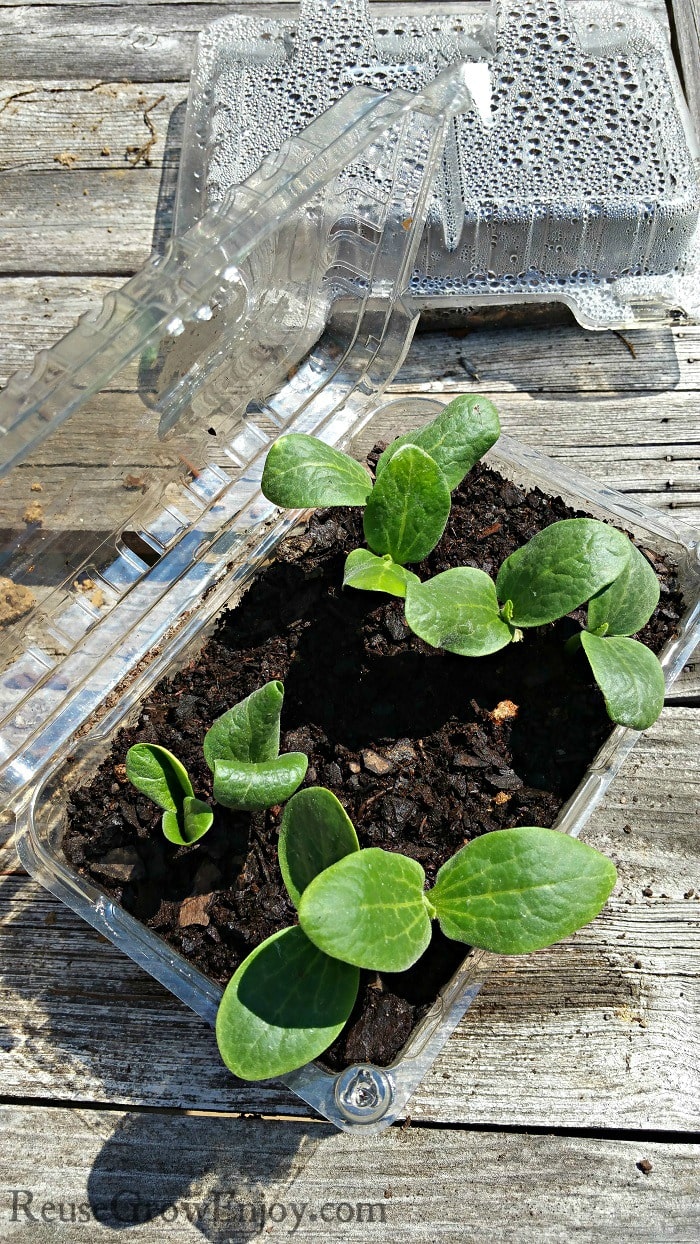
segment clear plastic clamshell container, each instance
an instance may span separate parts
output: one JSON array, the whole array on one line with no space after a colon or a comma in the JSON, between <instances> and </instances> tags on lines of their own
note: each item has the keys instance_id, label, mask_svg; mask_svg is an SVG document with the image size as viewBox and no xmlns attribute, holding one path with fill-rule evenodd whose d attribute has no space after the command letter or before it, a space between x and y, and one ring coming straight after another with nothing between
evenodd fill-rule
<instances>
[{"instance_id":1,"label":"clear plastic clamshell container","mask_svg":"<svg viewBox=\"0 0 700 1244\"><path fill-rule=\"evenodd\" d=\"M2 563L0 570L0 796L15 818L18 850L27 870L197 1012L212 1021L221 991L151 932L73 871L61 852L68 790L87 778L105 753L116 730L135 716L143 695L201 644L217 612L240 595L297 515L281 515L261 495L259 484L267 449L282 431L305 431L361 454L390 428L427 418L436 404L418 400L385 409L380 396L406 354L419 313L410 288L433 186L454 116L483 107L484 74L465 65L444 73L419 94L357 87L272 156L241 186L208 208L199 221L56 346L38 357L32 375L14 377L0 396ZM353 1067L336 1076L313 1064L285 1078L292 1089L341 1128L379 1129L394 1120L482 983L492 959L470 953L393 1068ZM531 451L502 440L490 457L517 482L536 483L592 513L611 518L677 560L687 607L681 633L663 655L668 680L674 679L697 640L700 603L697 550L692 533L597 486L576 479ZM636 738L635 733L616 728L559 822L562 829L577 833Z\"/></svg>"},{"instance_id":2,"label":"clear plastic clamshell container","mask_svg":"<svg viewBox=\"0 0 700 1244\"><path fill-rule=\"evenodd\" d=\"M419 91L447 67L464 61L489 71L493 86L488 127L469 111L455 117L447 131L444 158L436 173L425 229L412 274L411 291L419 306L460 308L488 303L563 302L587 328L632 327L700 314L700 183L697 141L673 57L667 16L641 0L476 0L434 14L429 3L396 6L375 16L366 0L301 0L298 21L236 14L213 24L201 37L190 90L177 205L178 228L187 224L255 169L261 154L274 150L358 82L384 91L396 86Z\"/></svg>"}]
</instances>

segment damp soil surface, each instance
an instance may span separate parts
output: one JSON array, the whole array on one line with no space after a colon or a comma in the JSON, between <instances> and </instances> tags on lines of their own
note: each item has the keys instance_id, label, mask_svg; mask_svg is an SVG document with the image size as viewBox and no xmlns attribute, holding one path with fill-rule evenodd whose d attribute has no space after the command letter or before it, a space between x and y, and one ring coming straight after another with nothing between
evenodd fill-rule
<instances>
[{"instance_id":1,"label":"damp soil surface","mask_svg":"<svg viewBox=\"0 0 700 1244\"><path fill-rule=\"evenodd\" d=\"M211 776L202 754L202 738L216 717L272 678L284 682L281 750L306 752L310 762L304 785L325 785L338 796L355 824L361 845L402 851L421 863L431 884L441 864L472 837L507 826L552 824L612 726L583 654L567 655L563 644L581 625L583 614L526 633L524 641L486 658L468 659L432 649L406 629L399 600L340 587L346 553L363 544L361 511L354 509L317 510L302 533L288 538L236 608L224 613L202 652L171 679L161 682L144 702L137 725L121 731L90 784L71 792L64 850L72 864L212 979L224 986L246 955L265 938L296 920L284 888L275 853L282 808L250 816L216 806L213 829L193 847L175 847L162 836L160 810L126 783L124 764L127 749L136 742L158 743L173 751L188 768L197 796L211 799ZM417 570L423 579L456 565L478 566L494 576L505 557L549 523L578 515L558 499L522 490L479 464L456 492L447 529L437 548ZM356 1061L391 1062L464 956L465 946L444 939L437 927L430 948L412 969L399 975L363 972L357 1004L344 1030L322 1060L335 1069ZM647 551L663 585L659 607L640 637L657 653L675 629L682 608L672 567Z\"/></svg>"}]
</instances>

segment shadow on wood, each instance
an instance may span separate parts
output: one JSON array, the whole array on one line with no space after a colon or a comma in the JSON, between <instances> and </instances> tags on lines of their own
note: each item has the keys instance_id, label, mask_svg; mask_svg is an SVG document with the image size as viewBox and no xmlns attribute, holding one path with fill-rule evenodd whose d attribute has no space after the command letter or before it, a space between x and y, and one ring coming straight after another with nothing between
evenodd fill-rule
<instances>
[{"instance_id":1,"label":"shadow on wood","mask_svg":"<svg viewBox=\"0 0 700 1244\"><path fill-rule=\"evenodd\" d=\"M300 1211L289 1176L297 1177L331 1128L321 1127L313 1140L306 1125L289 1123L283 1126L268 1124L275 1132L265 1145L250 1144L251 1137L242 1120L208 1118L204 1128L202 1119L131 1113L122 1118L96 1158L87 1182L88 1203L93 1216L102 1224L115 1230L128 1230L140 1224L192 1223L205 1239L216 1244L226 1244L233 1239L249 1239L262 1234L268 1222L283 1215L293 1225L295 1210ZM287 1187L291 1201L285 1204Z\"/></svg>"}]
</instances>

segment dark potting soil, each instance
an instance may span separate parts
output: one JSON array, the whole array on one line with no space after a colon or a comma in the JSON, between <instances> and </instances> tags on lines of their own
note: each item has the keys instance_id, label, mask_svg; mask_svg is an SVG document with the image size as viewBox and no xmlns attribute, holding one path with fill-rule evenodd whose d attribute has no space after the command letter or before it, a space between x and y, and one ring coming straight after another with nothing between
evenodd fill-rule
<instances>
[{"instance_id":1,"label":"dark potting soil","mask_svg":"<svg viewBox=\"0 0 700 1244\"><path fill-rule=\"evenodd\" d=\"M202 738L214 719L271 678L285 683L281 751L304 751L310 760L304 785L326 785L340 798L357 829L361 845L402 851L421 863L431 884L441 864L472 837L503 827L532 824L550 827L612 726L583 654L567 655L563 646L585 614L525 633L525 640L487 658L467 659L430 648L407 630L401 601L341 587L345 555L363 543L361 512L355 509L317 511L303 532L286 540L239 605L223 615L201 654L171 679L162 681L144 702L137 726L121 731L90 784L72 792L64 849L71 863L213 980L225 985L245 956L263 940L296 919L283 885L275 853L282 808L250 816L216 806L214 826L197 845L174 847L162 835L160 810L125 781L126 750L136 742L158 743L173 751L187 767L197 796L211 799L211 775L202 755ZM494 576L503 560L544 526L576 514L560 500L520 489L480 464L455 493L447 531L418 571L423 579L456 565L478 566ZM465 946L444 939L437 927L430 948L413 968L399 975L363 972L357 1003L343 1032L322 1060L335 1069L354 1061L391 1062L465 954ZM672 568L648 553L663 585L658 609L639 637L657 653L676 628L681 606Z\"/></svg>"}]
</instances>

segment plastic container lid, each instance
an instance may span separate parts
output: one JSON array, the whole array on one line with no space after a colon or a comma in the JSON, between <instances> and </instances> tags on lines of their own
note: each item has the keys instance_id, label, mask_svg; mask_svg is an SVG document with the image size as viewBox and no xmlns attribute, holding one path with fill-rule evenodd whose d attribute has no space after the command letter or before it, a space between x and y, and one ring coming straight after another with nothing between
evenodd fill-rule
<instances>
[{"instance_id":1,"label":"plastic container lid","mask_svg":"<svg viewBox=\"0 0 700 1244\"><path fill-rule=\"evenodd\" d=\"M307 431L335 443L360 426L405 355L419 314L407 294L449 117L473 104L467 66L445 74L417 97L399 89L387 96L359 86L262 164L261 168L105 301L99 315L86 317L53 348L38 355L31 376L15 375L0 396L0 475L9 475L0 490L0 655L0 799L15 806L23 790L64 754L66 744L147 658L157 669L158 645L167 633L200 625L217 582L243 573L286 526L258 489L268 444L283 430ZM477 66L474 77L483 96L485 70Z\"/></svg>"},{"instance_id":2,"label":"plastic container lid","mask_svg":"<svg viewBox=\"0 0 700 1244\"><path fill-rule=\"evenodd\" d=\"M358 82L380 89L422 90L444 67L468 60L488 67L493 79L492 126L484 127L472 112L463 113L450 125L410 289L419 306L458 307L494 302L557 301L566 303L588 328L632 327L700 314L700 189L697 144L670 47L669 31L645 8L625 0L493 0L461 5L459 15L400 10L374 18L365 0L302 0L296 26L283 19L232 16L215 23L201 36L188 105L176 218L182 228L251 173L263 153L274 150Z\"/></svg>"}]
</instances>

